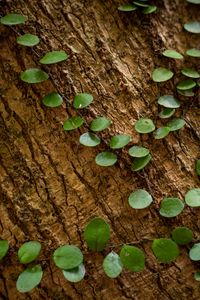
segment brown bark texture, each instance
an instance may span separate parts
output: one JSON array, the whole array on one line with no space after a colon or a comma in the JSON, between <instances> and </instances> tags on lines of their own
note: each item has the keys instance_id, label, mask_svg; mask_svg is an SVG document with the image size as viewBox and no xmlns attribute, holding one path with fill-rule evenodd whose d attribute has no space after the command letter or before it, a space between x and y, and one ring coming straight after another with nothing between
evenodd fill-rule
<instances>
[{"instance_id":1,"label":"brown bark texture","mask_svg":"<svg viewBox=\"0 0 200 300\"><path fill-rule=\"evenodd\" d=\"M25 24L13 27L21 34L26 33L37 34L42 41L33 50L16 44L17 33L7 26L1 26L0 77L1 98L0 109L0 237L9 241L10 245L9 253L0 264L0 299L49 299L61 300L68 299L92 299L179 300L200 298L200 286L193 278L194 271L198 269L198 263L193 263L189 260L187 247L181 248L181 254L174 264L158 264L151 250L151 239L170 236L171 230L177 226L188 226L193 230L195 239L200 240L200 210L186 207L181 215L175 218L167 219L159 216L159 204L164 196L176 196L183 199L187 190L199 186L199 181L195 171L195 160L200 157L199 148L200 129L199 124L199 94L192 98L181 97L181 108L177 109L176 115L186 119L186 125L182 130L172 133L163 140L155 140L152 135L140 135L132 128L139 117L151 117L158 127L166 123L158 118L158 108L157 99L159 95L175 93L181 67L186 65L198 68L199 59L186 58L185 62L167 59L160 54L166 49L174 49L183 53L188 49L200 46L200 36L187 33L183 28L184 23L191 20L199 20L199 6L190 4L182 0L153 1L158 5L158 13L144 16L139 12L126 13L118 12L117 7L125 1L103 0L14 0L1 2L1 15L11 12L22 13L29 18ZM87 108L80 112L89 124L93 118L104 115L113 121L112 127L99 134L104 142L96 148L90 148L80 145L78 136L88 130L86 126L69 133L63 131L62 125L66 118L74 114L72 103L74 95L79 92L88 92L94 95L94 102ZM152 162L142 172L131 172L131 160L127 153L127 149L118 151L118 162L114 167L104 168L96 165L94 159L96 154L108 148L106 144L112 136L119 133L129 134L133 137L130 145L141 144L149 148L153 157ZM20 294L15 287L17 277L23 268L17 259L17 250L22 243L29 240L37 240L42 243L43 249L40 258L44 271L44 276L40 285L28 294ZM140 273L125 271L116 279L108 279L103 271L102 261L113 245L117 245L113 248L117 253L123 243L135 242L146 254L146 269ZM67 282L51 260L52 253L59 245L68 244L78 245L84 253L87 273L85 279L75 285ZM108 246L103 253L94 253L88 250L83 239L83 230L88 221L94 216L101 216L111 225L111 239ZM52 50L65 50L70 56L66 62L42 68L51 73L51 78L42 84L28 85L19 79L20 72L31 67L39 67L39 57ZM130 193L139 187L150 192L155 201L149 208L137 211L130 207L127 200ZM157 65L172 69L177 76L165 84L155 84L151 78L151 72ZM41 98L55 89L65 96L64 103L61 108L50 109L41 104Z\"/></svg>"}]
</instances>

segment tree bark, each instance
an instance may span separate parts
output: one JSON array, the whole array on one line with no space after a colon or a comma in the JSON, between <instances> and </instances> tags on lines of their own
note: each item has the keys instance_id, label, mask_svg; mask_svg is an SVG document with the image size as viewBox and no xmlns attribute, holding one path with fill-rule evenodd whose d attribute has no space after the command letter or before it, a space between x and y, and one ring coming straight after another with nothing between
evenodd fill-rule
<instances>
[{"instance_id":1,"label":"tree bark","mask_svg":"<svg viewBox=\"0 0 200 300\"><path fill-rule=\"evenodd\" d=\"M16 44L17 34L9 27L1 26L0 77L1 94L0 109L0 191L1 195L0 210L0 237L9 241L10 251L0 264L0 299L98 299L133 299L137 300L150 299L200 299L200 286L192 277L198 266L189 260L187 247L182 248L180 256L175 263L162 265L157 262L151 250L151 239L162 237L169 237L172 229L177 226L187 226L192 229L196 240L200 239L200 210L186 207L181 215L172 219L166 219L159 216L159 204L164 196L177 196L183 199L188 188L199 187L199 181L195 172L195 160L200 157L199 148L200 127L199 93L193 99L181 97L182 107L176 111L176 116L182 116L187 121L184 129L170 134L167 138L160 140L153 139L152 135L144 136L137 134L132 127L140 116L152 118L158 126L165 123L158 118L157 98L162 93L175 93L175 88L182 65L197 66L197 59L187 57L185 63L165 58L161 55L163 50L172 48L183 53L190 48L199 47L200 39L184 31L183 25L186 21L199 19L198 7L181 0L154 1L158 6L158 13L145 16L139 12L123 13L116 10L124 1L81 0L77 1L51 0L14 0L2 2L2 15L11 12L20 12L29 18L25 25L13 27L20 33L36 33L41 40L35 51ZM103 115L111 119L113 123L110 129L100 134L104 142L94 149L85 147L79 144L79 136L88 130L87 125L78 130L68 133L63 132L62 125L66 118L74 114L74 110L71 105L74 95L79 92L88 92L94 95L93 105L81 112L88 124L95 117ZM153 159L149 166L137 173L130 171L131 161L127 154L127 150L118 151L118 162L114 167L103 168L96 165L94 159L97 153L108 148L106 144L111 136L120 133L130 134L133 138L130 145L141 144L150 149ZM21 294L15 290L16 279L23 268L17 260L17 250L22 243L29 240L38 240L43 244L42 254L39 259L43 265L44 275L41 284L30 293ZM104 274L102 266L103 257L113 248L117 253L123 243L135 242L144 250L146 257L146 269L140 273L125 271L116 279L109 279ZM84 252L87 273L84 280L76 284L71 284L64 279L61 272L51 260L52 253L58 246L67 243L78 245ZM111 225L111 237L110 244L103 253L93 253L87 249L82 236L84 226L94 216L103 217ZM31 67L39 67L39 57L49 51L62 49L71 55L66 62L42 68L51 73L51 79L41 84L29 85L19 80L20 72ZM137 188L143 188L150 192L154 199L153 205L149 208L139 211L130 208L127 200L130 193ZM171 68L177 74L170 82L158 85L151 81L151 72L157 65ZM41 100L43 96L56 89L66 97L62 108L48 109L42 105Z\"/></svg>"}]
</instances>

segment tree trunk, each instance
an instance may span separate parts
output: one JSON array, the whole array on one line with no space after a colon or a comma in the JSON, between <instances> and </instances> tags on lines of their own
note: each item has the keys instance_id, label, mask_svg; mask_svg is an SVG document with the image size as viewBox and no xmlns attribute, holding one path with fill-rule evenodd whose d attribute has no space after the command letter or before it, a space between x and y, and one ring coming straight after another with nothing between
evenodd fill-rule
<instances>
[{"instance_id":1,"label":"tree trunk","mask_svg":"<svg viewBox=\"0 0 200 300\"><path fill-rule=\"evenodd\" d=\"M159 204L164 196L177 196L182 199L189 188L198 187L199 183L194 166L199 154L199 99L197 94L194 98L181 98L182 106L176 111L176 116L182 116L186 121L186 126L178 132L171 133L166 139L156 140L150 135L140 135L132 128L140 116L152 118L158 127L165 123L158 118L158 108L157 99L160 93L173 93L178 80L178 75L183 65L195 66L198 62L195 58L186 59L186 63L165 58L161 54L164 49L174 49L183 53L190 48L199 47L200 38L184 31L183 25L186 21L199 19L199 7L182 0L152 1L158 5L158 13L144 16L140 12L122 13L116 8L125 1L109 0L105 1L97 0L50 0L10 0L2 2L2 15L11 12L19 12L28 17L28 21L24 24L12 27L20 33L36 33L41 40L35 51L16 44L17 33L7 26L0 26L1 35L0 68L1 75L0 130L0 191L1 195L0 210L0 236L10 242L10 251L0 264L0 299L85 299L133 299L138 300L149 299L200 299L200 286L192 277L198 266L189 260L187 247L183 248L180 256L175 263L162 265L157 262L151 250L151 239L169 236L172 229L176 226L188 226L193 230L195 239L200 239L200 210L186 207L180 216L170 219L159 217ZM104 142L96 148L90 148L80 145L78 136L88 130L87 125L78 130L69 133L63 132L62 125L66 118L74 114L74 110L71 105L74 95L79 92L90 92L94 97L93 104L81 112L88 124L95 117L104 115L114 122L110 128L99 135ZM133 137L130 145L141 144L149 148L154 160L141 172L131 172L131 160L126 150L118 151L118 162L114 167L104 168L96 165L94 159L97 153L108 148L106 144L112 136L119 133L129 134ZM42 254L39 259L43 265L44 275L41 284L30 293L22 294L16 291L16 279L23 268L17 259L17 250L22 243L29 240L38 240L43 244ZM116 279L108 279L103 271L102 264L103 258L113 248L118 253L122 244L135 242L144 250L146 257L146 269L140 273L125 271ZM52 252L60 245L69 243L77 245L83 250L87 273L85 279L76 284L71 284L64 279L62 273L54 264L51 259ZM51 79L41 84L31 85L23 83L19 78L20 72L31 67L38 67L39 57L51 50L65 50L70 56L66 62L42 68L51 72ZM110 224L111 230L110 244L103 253L94 253L88 250L82 236L84 227L93 216L101 216ZM127 200L130 193L137 188L143 188L150 192L154 199L154 203L150 208L136 211L129 206ZM151 78L151 71L157 66L170 67L176 74L174 79L164 84L154 84ZM61 108L51 109L44 107L40 101L43 96L55 89L65 96L65 103Z\"/></svg>"}]
</instances>

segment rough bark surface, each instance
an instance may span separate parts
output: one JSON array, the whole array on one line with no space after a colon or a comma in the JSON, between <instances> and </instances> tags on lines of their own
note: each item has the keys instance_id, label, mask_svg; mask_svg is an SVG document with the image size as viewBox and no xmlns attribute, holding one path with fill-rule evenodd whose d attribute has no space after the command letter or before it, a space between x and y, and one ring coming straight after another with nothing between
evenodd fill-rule
<instances>
[{"instance_id":1,"label":"rough bark surface","mask_svg":"<svg viewBox=\"0 0 200 300\"><path fill-rule=\"evenodd\" d=\"M183 199L186 191L190 188L200 186L194 169L195 161L199 156L199 139L200 135L199 120L200 115L198 95L190 100L182 98L182 107L177 110L176 116L183 116L187 123L185 128L176 133L172 133L164 140L155 140L150 136L140 136L132 129L135 122L141 115L153 118L158 126L162 124L158 118L158 107L156 99L160 93L172 93L178 80L176 75L169 83L157 85L150 78L151 71L156 66L171 67L177 74L184 63L161 57L161 51L167 48L172 48L182 52L189 48L200 46L200 38L183 31L183 24L192 19L199 20L198 6L188 4L182 0L168 1L156 1L160 11L153 15L145 16L137 12L129 13L120 13L116 8L124 1L106 0L67 0L14 0L1 2L1 15L10 12L20 12L28 17L28 23L15 27L19 33L36 33L41 39L41 43L35 48L37 53L28 48L15 44L16 34L10 27L1 26L0 77L1 98L0 107L0 237L9 240L11 248L7 256L0 265L0 299L61 299L133 299L137 300L150 299L200 299L200 288L198 283L193 280L193 273L198 267L189 260L187 248L182 248L180 256L175 263L167 265L158 264L151 251L151 239L159 237L169 237L171 230L176 226L186 225L193 230L195 239L200 239L200 210L186 207L181 215L170 220L160 217L158 211L159 203L164 196L177 196ZM102 115L109 117L114 122L110 129L101 134L103 140L108 141L111 136L118 133L130 134L133 140L132 144L141 143L149 148L153 156L153 162L142 172L134 173L130 170L131 161L125 150L119 152L118 164L110 168L100 168L94 162L95 155L101 150L107 149L105 143L94 149L81 146L78 141L80 134L86 131L86 127L70 133L63 133L62 125L67 116L73 115L74 111L70 105L75 94L83 91L92 93L95 99L92 105L82 113L89 124L94 117ZM146 270L138 274L125 271L119 278L112 280L107 278L102 269L102 261L112 245L134 242L135 240L146 253ZM44 277L39 287L27 294L17 293L15 285L17 276L23 268L18 262L16 253L19 246L27 240L38 240L43 244L43 250L40 259L44 269ZM56 247L66 243L76 244L84 251L87 274L84 280L76 284L69 284L51 261L51 254ZM71 55L65 63L42 68L51 72L51 79L42 84L30 85L23 83L19 78L20 72L30 67L38 66L38 53L40 57L48 51L62 49ZM86 223L94 216L101 216L109 222L112 231L110 245L104 252L99 254L88 251L82 237L82 232ZM149 191L154 198L154 204L148 209L137 211L130 208L127 202L128 194L137 188L143 188ZM41 104L41 98L47 93L56 89L65 96L65 102L60 109L48 109ZM184 64L197 66L197 60L192 58ZM116 246L115 251L119 250L121 246Z\"/></svg>"}]
</instances>

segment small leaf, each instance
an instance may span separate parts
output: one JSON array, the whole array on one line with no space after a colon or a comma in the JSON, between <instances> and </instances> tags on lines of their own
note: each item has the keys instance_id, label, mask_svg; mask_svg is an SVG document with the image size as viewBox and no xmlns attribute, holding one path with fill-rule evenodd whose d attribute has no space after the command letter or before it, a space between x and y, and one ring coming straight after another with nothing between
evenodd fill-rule
<instances>
[{"instance_id":1,"label":"small leaf","mask_svg":"<svg viewBox=\"0 0 200 300\"><path fill-rule=\"evenodd\" d=\"M77 247L73 245L63 245L65 246L61 246L56 249L53 254L53 258L55 265L61 269L66 269L64 270L72 269L79 266L83 261L83 255L80 249Z\"/></svg>"},{"instance_id":2,"label":"small leaf","mask_svg":"<svg viewBox=\"0 0 200 300\"><path fill-rule=\"evenodd\" d=\"M43 58L41 58L39 62L42 64L52 64L60 62L66 60L68 58L68 54L64 51L51 51L53 52L46 53Z\"/></svg>"},{"instance_id":3,"label":"small leaf","mask_svg":"<svg viewBox=\"0 0 200 300\"><path fill-rule=\"evenodd\" d=\"M160 211L159 212L161 216L169 218L174 217L178 215L182 212L184 208L184 204L180 199L176 198L164 198L161 203L160 207Z\"/></svg>"},{"instance_id":4,"label":"small leaf","mask_svg":"<svg viewBox=\"0 0 200 300\"><path fill-rule=\"evenodd\" d=\"M187 55L193 57L200 57L200 50L195 48L191 48L193 49L188 49L186 52Z\"/></svg>"},{"instance_id":5,"label":"small leaf","mask_svg":"<svg viewBox=\"0 0 200 300\"><path fill-rule=\"evenodd\" d=\"M164 138L169 134L170 130L170 128L168 127L162 127L158 128L156 131L155 130L153 134L155 139L160 139Z\"/></svg>"},{"instance_id":6,"label":"small leaf","mask_svg":"<svg viewBox=\"0 0 200 300\"><path fill-rule=\"evenodd\" d=\"M14 25L21 24L26 23L24 22L28 19L24 16L19 14L11 13L9 14L8 14L0 18L0 23L4 24L5 25Z\"/></svg>"},{"instance_id":7,"label":"small leaf","mask_svg":"<svg viewBox=\"0 0 200 300\"><path fill-rule=\"evenodd\" d=\"M83 264L81 263L80 265L72 269L66 270L62 270L63 274L65 278L66 279L70 282L76 283L80 281L84 278L85 274L85 268Z\"/></svg>"},{"instance_id":8,"label":"small leaf","mask_svg":"<svg viewBox=\"0 0 200 300\"><path fill-rule=\"evenodd\" d=\"M85 145L83 146L94 147L100 144L101 140L100 139L97 135L94 134L89 132L85 132L87 133L82 134L79 139L80 144Z\"/></svg>"},{"instance_id":9,"label":"small leaf","mask_svg":"<svg viewBox=\"0 0 200 300\"><path fill-rule=\"evenodd\" d=\"M118 7L118 9L119 11L128 12L134 11L138 8L133 4L124 4Z\"/></svg>"},{"instance_id":10,"label":"small leaf","mask_svg":"<svg viewBox=\"0 0 200 300\"><path fill-rule=\"evenodd\" d=\"M194 69L189 68L185 68L181 70L181 73L186 76L192 78L196 78L194 79L199 78L200 78L200 76L199 72Z\"/></svg>"},{"instance_id":11,"label":"small leaf","mask_svg":"<svg viewBox=\"0 0 200 300\"><path fill-rule=\"evenodd\" d=\"M189 228L185 227L178 227L174 229L171 234L172 234L172 238L177 244L181 245L185 245L191 242L193 237L193 233L192 232Z\"/></svg>"},{"instance_id":12,"label":"small leaf","mask_svg":"<svg viewBox=\"0 0 200 300\"><path fill-rule=\"evenodd\" d=\"M168 122L166 126L170 128L170 131L175 131L180 129L184 127L185 123L186 124L184 120L179 118L176 118L172 119L169 123Z\"/></svg>"},{"instance_id":13,"label":"small leaf","mask_svg":"<svg viewBox=\"0 0 200 300\"><path fill-rule=\"evenodd\" d=\"M7 240L0 240L0 261L4 256L5 258L5 256L7 253L9 249L9 245Z\"/></svg>"},{"instance_id":14,"label":"small leaf","mask_svg":"<svg viewBox=\"0 0 200 300\"><path fill-rule=\"evenodd\" d=\"M106 151L107 152L102 152L98 154L97 155L95 159L96 164L100 166L104 166L105 167L114 165L117 161L117 157L116 154Z\"/></svg>"},{"instance_id":15,"label":"small leaf","mask_svg":"<svg viewBox=\"0 0 200 300\"><path fill-rule=\"evenodd\" d=\"M196 162L196 166L195 169L198 176L200 176L200 160L199 158Z\"/></svg>"},{"instance_id":16,"label":"small leaf","mask_svg":"<svg viewBox=\"0 0 200 300\"><path fill-rule=\"evenodd\" d=\"M52 92L50 93L43 98L42 101L45 106L53 108L61 106L63 102L62 96L56 92Z\"/></svg>"},{"instance_id":17,"label":"small leaf","mask_svg":"<svg viewBox=\"0 0 200 300\"><path fill-rule=\"evenodd\" d=\"M200 243L196 243L196 245L195 243L191 249L190 248L189 255L190 259L194 261L199 261L200 259Z\"/></svg>"},{"instance_id":18,"label":"small leaf","mask_svg":"<svg viewBox=\"0 0 200 300\"><path fill-rule=\"evenodd\" d=\"M193 97L195 95L192 89L188 89L190 90L177 90L180 95L188 97Z\"/></svg>"},{"instance_id":19,"label":"small leaf","mask_svg":"<svg viewBox=\"0 0 200 300\"><path fill-rule=\"evenodd\" d=\"M152 120L147 118L140 118L140 119L136 121L135 126L135 130L139 133L144 133L142 134L149 133L155 130L155 126Z\"/></svg>"},{"instance_id":20,"label":"small leaf","mask_svg":"<svg viewBox=\"0 0 200 300\"><path fill-rule=\"evenodd\" d=\"M103 262L103 267L104 271L108 277L113 278L115 278L119 276L122 271L123 267L122 263L118 254L112 251L106 256Z\"/></svg>"},{"instance_id":21,"label":"small leaf","mask_svg":"<svg viewBox=\"0 0 200 300\"><path fill-rule=\"evenodd\" d=\"M165 96L161 96L158 100L158 104L159 104L167 108L176 108L180 107L180 103L177 99L170 95L163 95Z\"/></svg>"},{"instance_id":22,"label":"small leaf","mask_svg":"<svg viewBox=\"0 0 200 300\"><path fill-rule=\"evenodd\" d=\"M98 217L93 219L86 225L84 232L84 238L89 248L94 251L102 251L106 246L109 240L110 236L110 229L108 224L102 219Z\"/></svg>"},{"instance_id":23,"label":"small leaf","mask_svg":"<svg viewBox=\"0 0 200 300\"><path fill-rule=\"evenodd\" d=\"M91 130L96 132L101 131L107 128L111 125L112 122L108 119L104 117L101 117L94 119L90 125L90 128Z\"/></svg>"},{"instance_id":24,"label":"small leaf","mask_svg":"<svg viewBox=\"0 0 200 300\"><path fill-rule=\"evenodd\" d=\"M200 4L200 0L187 0L187 2L194 4Z\"/></svg>"},{"instance_id":25,"label":"small leaf","mask_svg":"<svg viewBox=\"0 0 200 300\"><path fill-rule=\"evenodd\" d=\"M132 208L137 209L143 209L149 206L153 201L152 197L147 191L142 189L135 190L137 191L131 193L128 199L129 204Z\"/></svg>"},{"instance_id":26,"label":"small leaf","mask_svg":"<svg viewBox=\"0 0 200 300\"><path fill-rule=\"evenodd\" d=\"M133 157L137 157L138 158L146 156L149 154L149 149L142 147L138 146L135 146L131 147L128 151L129 155Z\"/></svg>"},{"instance_id":27,"label":"small leaf","mask_svg":"<svg viewBox=\"0 0 200 300\"><path fill-rule=\"evenodd\" d=\"M21 73L20 78L23 81L29 83L39 83L44 81L48 79L49 77L47 73L39 69L35 68L31 68Z\"/></svg>"},{"instance_id":28,"label":"small leaf","mask_svg":"<svg viewBox=\"0 0 200 300\"><path fill-rule=\"evenodd\" d=\"M196 271L194 274L194 278L196 281L200 281L200 271Z\"/></svg>"},{"instance_id":29,"label":"small leaf","mask_svg":"<svg viewBox=\"0 0 200 300\"><path fill-rule=\"evenodd\" d=\"M196 86L196 82L191 79L186 80L182 81L177 85L177 89L182 90L187 90L191 89Z\"/></svg>"},{"instance_id":30,"label":"small leaf","mask_svg":"<svg viewBox=\"0 0 200 300\"><path fill-rule=\"evenodd\" d=\"M139 158L135 158L132 164L131 168L133 171L137 171L141 170L151 161L152 157L149 153L147 156Z\"/></svg>"},{"instance_id":31,"label":"small leaf","mask_svg":"<svg viewBox=\"0 0 200 300\"><path fill-rule=\"evenodd\" d=\"M144 8L142 11L143 14L150 14L156 11L157 10L157 6L152 5L148 5L150 6Z\"/></svg>"},{"instance_id":32,"label":"small leaf","mask_svg":"<svg viewBox=\"0 0 200 300\"><path fill-rule=\"evenodd\" d=\"M32 47L38 44L40 40L39 40L38 36L31 34L24 34L24 35L17 37L17 43L24 46Z\"/></svg>"},{"instance_id":33,"label":"small leaf","mask_svg":"<svg viewBox=\"0 0 200 300\"><path fill-rule=\"evenodd\" d=\"M157 68L153 71L152 76L153 81L158 82L164 82L172 78L174 74L173 72L165 68L160 67L158 68Z\"/></svg>"},{"instance_id":34,"label":"small leaf","mask_svg":"<svg viewBox=\"0 0 200 300\"><path fill-rule=\"evenodd\" d=\"M200 22L196 21L192 21L194 22L189 22L185 24L184 25L185 30L189 32L197 34L200 33Z\"/></svg>"},{"instance_id":35,"label":"small leaf","mask_svg":"<svg viewBox=\"0 0 200 300\"><path fill-rule=\"evenodd\" d=\"M22 293L25 293L30 291L38 285L41 281L43 274L43 273L42 269L40 265L36 265L36 266L28 268L20 274L17 280L16 286L18 291Z\"/></svg>"},{"instance_id":36,"label":"small leaf","mask_svg":"<svg viewBox=\"0 0 200 300\"><path fill-rule=\"evenodd\" d=\"M78 128L82 126L84 122L84 119L82 117L78 116L74 116L70 118L69 118L64 122L63 127L64 130L67 131L73 130Z\"/></svg>"},{"instance_id":37,"label":"small leaf","mask_svg":"<svg viewBox=\"0 0 200 300\"><path fill-rule=\"evenodd\" d=\"M185 197L185 201L188 206L193 207L200 207L200 188L194 188L192 189L191 189L186 193Z\"/></svg>"},{"instance_id":38,"label":"small leaf","mask_svg":"<svg viewBox=\"0 0 200 300\"><path fill-rule=\"evenodd\" d=\"M171 117L175 112L175 109L171 108L165 108L159 113L159 117L164 119L167 118Z\"/></svg>"},{"instance_id":39,"label":"small leaf","mask_svg":"<svg viewBox=\"0 0 200 300\"><path fill-rule=\"evenodd\" d=\"M35 260L39 255L41 248L41 244L39 242L35 241L28 241L30 242L26 242L19 248L18 252L18 256L19 260L22 264L26 264L31 262Z\"/></svg>"},{"instance_id":40,"label":"small leaf","mask_svg":"<svg viewBox=\"0 0 200 300\"><path fill-rule=\"evenodd\" d=\"M81 94L77 94L74 98L74 100L73 104L74 108L79 109L85 108L86 107L91 104L93 100L93 96L91 94L83 93L79 93Z\"/></svg>"},{"instance_id":41,"label":"small leaf","mask_svg":"<svg viewBox=\"0 0 200 300\"><path fill-rule=\"evenodd\" d=\"M167 57L177 59L183 59L184 58L183 55L174 50L165 50L162 54Z\"/></svg>"},{"instance_id":42,"label":"small leaf","mask_svg":"<svg viewBox=\"0 0 200 300\"><path fill-rule=\"evenodd\" d=\"M123 134L120 134L113 136L111 139L109 144L110 148L114 149L118 149L122 148L128 144L130 142L131 138L130 136Z\"/></svg>"},{"instance_id":43,"label":"small leaf","mask_svg":"<svg viewBox=\"0 0 200 300\"><path fill-rule=\"evenodd\" d=\"M146 1L133 1L133 5L134 4L140 7L147 7L150 5L144 2Z\"/></svg>"},{"instance_id":44,"label":"small leaf","mask_svg":"<svg viewBox=\"0 0 200 300\"><path fill-rule=\"evenodd\" d=\"M130 270L134 272L138 272L143 271L143 270L145 267L145 257L143 251L138 248L138 247L126 245L123 245L123 246L120 252L120 258L123 265L125 267Z\"/></svg>"},{"instance_id":45,"label":"small leaf","mask_svg":"<svg viewBox=\"0 0 200 300\"><path fill-rule=\"evenodd\" d=\"M176 259L179 255L179 249L176 243L170 239L162 238L158 239L155 239L152 244L152 249L155 256L158 260L159 262L164 263L168 263L176 260Z\"/></svg>"}]
</instances>

